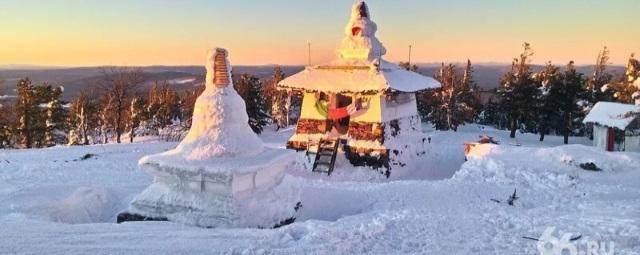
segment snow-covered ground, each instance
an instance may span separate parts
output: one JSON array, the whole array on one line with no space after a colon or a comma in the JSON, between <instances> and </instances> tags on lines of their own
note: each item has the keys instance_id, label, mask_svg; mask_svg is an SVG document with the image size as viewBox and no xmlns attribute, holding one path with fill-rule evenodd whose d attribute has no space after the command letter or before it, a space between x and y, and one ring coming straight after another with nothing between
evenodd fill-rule
<instances>
[{"instance_id":1,"label":"snow-covered ground","mask_svg":"<svg viewBox=\"0 0 640 255\"><path fill-rule=\"evenodd\" d=\"M173 148L176 144L149 140L133 144L63 147L35 150L0 150L0 254L341 254L538 254L536 242L522 237L539 237L547 227L555 227L557 238L567 231L583 237L574 242L583 253L588 240L614 242L616 254L640 254L640 153L606 153L589 146L590 142L583 138L569 138L573 145L563 146L561 137L547 136L544 143L537 142L537 135L518 134L517 142L507 138L508 132L468 125L457 132L439 132L426 128L425 132L432 140L427 149L423 172L410 176L411 180L396 180L389 182L373 171L349 167L344 159L338 159L338 168L331 177L309 173L304 168L302 152L298 164L291 166L283 184L301 186L303 207L296 223L277 229L205 229L167 222L138 222L115 224L115 215L126 207L129 201L151 183L152 178L137 167L137 160L144 155L161 152ZM476 140L483 133L497 138L501 145L484 145L474 150L468 161L464 161L463 142ZM278 132L268 131L261 136L267 146L281 147L293 131L289 129ZM597 172L580 169L579 164L592 162L604 171ZM518 198L512 207L506 201L515 188ZM93 154L88 159L80 160L87 154Z\"/></svg>"}]
</instances>

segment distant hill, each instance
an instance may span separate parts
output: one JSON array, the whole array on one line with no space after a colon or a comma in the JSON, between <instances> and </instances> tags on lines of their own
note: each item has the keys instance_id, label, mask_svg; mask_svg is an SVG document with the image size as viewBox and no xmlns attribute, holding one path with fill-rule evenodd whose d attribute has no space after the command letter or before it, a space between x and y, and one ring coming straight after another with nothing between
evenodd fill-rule
<instances>
[{"instance_id":1,"label":"distant hill","mask_svg":"<svg viewBox=\"0 0 640 255\"><path fill-rule=\"evenodd\" d=\"M491 89L499 87L501 77L507 72L510 71L511 65L509 64L474 64L473 67L474 70L473 75L473 79L480 88L485 89ZM432 76L436 74L440 68L440 64L418 64L418 71L422 74L428 76ZM576 67L577 72L585 74L583 76L588 76L592 74L594 66L592 65L581 65ZM606 69L616 77L624 74L625 70L624 66L610 66ZM532 65L532 72L538 72L544 69L544 65ZM457 67L464 68L465 64L456 64Z\"/></svg>"},{"instance_id":2,"label":"distant hill","mask_svg":"<svg viewBox=\"0 0 640 255\"><path fill-rule=\"evenodd\" d=\"M95 85L103 79L105 67L79 67L77 68L70 68L24 69L0 69L0 80L5 81L0 87L0 95L15 95L15 87L18 80L25 77L29 77L35 84L40 84L46 82L58 86L64 86L63 100L70 100L76 96L82 91L91 91L95 89ZM145 75L145 82L141 88L142 89L150 87L154 81L167 81L172 88L179 91L191 89L195 87L203 84L204 78L206 71L203 66L150 66L148 67L142 67ZM251 74L261 79L266 80L271 76L274 66L233 66L234 75L239 75L245 73ZM282 66L283 71L289 75L298 72L304 68L301 66Z\"/></svg>"},{"instance_id":3,"label":"distant hill","mask_svg":"<svg viewBox=\"0 0 640 255\"><path fill-rule=\"evenodd\" d=\"M95 89L95 84L102 79L104 67L87 67L65 68L28 66L0 66L0 79L5 81L0 87L0 95L15 95L15 86L18 80L25 77L29 77L37 84L45 82L64 87L63 100L70 100L83 90L90 91ZM148 66L142 68L145 73L145 83L143 88L148 87L155 81L167 80L172 88L178 90L187 90L202 84L204 80L205 70L204 66ZM501 76L510 69L510 65L506 64L474 64L474 79L478 86L484 89L496 88L499 84ZM271 75L274 65L264 66L233 66L234 75L246 73L254 75L263 80L267 80ZM432 76L439 70L440 64L418 64L420 73L427 76ZM281 66L286 75L291 75L303 70L304 66ZM624 66L611 66L608 70L616 75L624 74ZM577 66L578 71L584 73L586 77L592 72L593 66ZM534 64L533 71L542 70L543 66ZM464 64L457 64L462 68Z\"/></svg>"}]
</instances>

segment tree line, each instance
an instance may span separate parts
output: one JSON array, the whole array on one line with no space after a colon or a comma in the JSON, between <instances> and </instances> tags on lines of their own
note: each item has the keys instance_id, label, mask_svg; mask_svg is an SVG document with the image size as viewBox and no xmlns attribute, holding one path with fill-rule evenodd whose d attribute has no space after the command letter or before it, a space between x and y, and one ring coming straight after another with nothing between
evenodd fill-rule
<instances>
[{"instance_id":1,"label":"tree line","mask_svg":"<svg viewBox=\"0 0 640 255\"><path fill-rule=\"evenodd\" d=\"M63 87L45 83L36 85L28 78L20 79L16 86L17 95L13 104L3 103L0 107L0 148L40 148L64 144L75 145L101 144L110 142L121 143L126 136L131 143L138 136L159 136L169 140L179 140L190 127L192 114L196 99L205 88L200 86L193 90L180 92L172 89L167 81L154 81L149 89L144 89L145 75L141 68L116 67L103 70L101 79L89 90L81 92L69 103L62 100ZM266 125L273 122L279 127L295 123L296 116L293 112L300 107L301 99L300 95L276 89L276 84L285 77L284 72L277 66L272 77L263 85L263 81L249 74L242 74L236 77L234 87L246 103L246 110L249 116L249 124L256 133L260 133Z\"/></svg>"},{"instance_id":2,"label":"tree line","mask_svg":"<svg viewBox=\"0 0 640 255\"><path fill-rule=\"evenodd\" d=\"M632 95L639 89L632 84L640 75L640 62L631 54L624 75L616 77L608 71L609 51L606 47L599 53L592 74L587 76L577 71L572 61L561 67L548 62L540 72L532 70L531 60L534 54L530 45L525 43L521 54L513 59L510 70L502 76L499 86L487 102L481 102L481 91L473 79L473 66L469 59L463 69L444 62L434 76L443 86L438 89L419 91L416 95L419 114L423 120L432 123L436 129L457 131L459 126L468 123L477 123L510 130L510 137L515 138L517 132L539 133L541 142L547 134L563 135L565 144L570 136L591 136L591 128L582 124L582 120L595 103L602 101L633 103ZM169 140L179 140L189 128L195 100L203 90L202 86L193 90L179 92L171 89L167 81L156 81L144 91L145 75L141 68L115 67L104 70L101 78L90 92L82 92L70 102L62 101L63 88L46 83L36 85L28 78L20 79L16 85L17 97L13 104L0 105L0 148L36 148L52 146L59 144L80 145L115 142L120 144L124 135L131 143L136 136L159 136ZM275 85L286 77L281 68L275 67L272 76L264 81L248 74L234 75L234 87L245 102L250 125L254 132L261 133L267 124L272 123L279 129L296 123L302 100L302 96L298 92L278 90ZM417 72L418 67L405 62L399 65L406 69Z\"/></svg>"},{"instance_id":3,"label":"tree line","mask_svg":"<svg viewBox=\"0 0 640 255\"><path fill-rule=\"evenodd\" d=\"M627 103L634 103L632 96L639 89L632 84L640 75L640 63L633 55L629 58L624 76L616 77L608 71L609 51L606 47L599 53L591 76L577 72L573 60L561 67L548 62L540 72L532 71L531 59L534 53L530 45L525 43L521 54L513 59L510 70L502 76L499 87L495 91L495 95L484 104L480 104L480 92L472 77L473 69L469 60L464 70L459 70L453 65L443 65L434 77L443 85L438 89L419 92L417 97L419 111L423 120L431 122L437 130L456 130L459 125L473 122L510 130L510 138L515 138L518 131L539 134L542 142L547 134L563 135L565 145L570 136L592 136L592 129L581 122L588 112L597 102L604 101ZM417 70L417 65L409 66L407 62L400 64L408 70Z\"/></svg>"}]
</instances>

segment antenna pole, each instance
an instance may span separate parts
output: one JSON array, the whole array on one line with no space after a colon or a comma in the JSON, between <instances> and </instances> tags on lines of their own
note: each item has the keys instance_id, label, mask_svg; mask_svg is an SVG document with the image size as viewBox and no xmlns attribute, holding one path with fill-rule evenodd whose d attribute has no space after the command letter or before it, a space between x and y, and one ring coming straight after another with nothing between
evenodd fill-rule
<instances>
[{"instance_id":1,"label":"antenna pole","mask_svg":"<svg viewBox=\"0 0 640 255\"><path fill-rule=\"evenodd\" d=\"M409 45L409 49L408 62L409 67L411 64L411 57L412 45Z\"/></svg>"},{"instance_id":2,"label":"antenna pole","mask_svg":"<svg viewBox=\"0 0 640 255\"><path fill-rule=\"evenodd\" d=\"M308 66L311 66L311 44L312 43L308 42Z\"/></svg>"}]
</instances>

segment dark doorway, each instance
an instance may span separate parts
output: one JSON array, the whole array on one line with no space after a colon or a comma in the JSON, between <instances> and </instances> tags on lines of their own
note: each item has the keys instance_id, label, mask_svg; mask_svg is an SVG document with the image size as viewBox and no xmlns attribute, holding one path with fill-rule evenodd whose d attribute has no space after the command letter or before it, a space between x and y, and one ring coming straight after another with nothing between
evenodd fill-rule
<instances>
[{"instance_id":1,"label":"dark doorway","mask_svg":"<svg viewBox=\"0 0 640 255\"><path fill-rule=\"evenodd\" d=\"M607 151L614 151L615 141L615 135L616 137L615 130L612 128L608 128L607 133Z\"/></svg>"},{"instance_id":2,"label":"dark doorway","mask_svg":"<svg viewBox=\"0 0 640 255\"><path fill-rule=\"evenodd\" d=\"M349 96L337 93L339 94L333 94L330 96L329 109L341 117L339 118L332 118L332 132L336 132L342 135L347 133L349 125L350 117L347 113L347 108L352 102L352 98Z\"/></svg>"}]
</instances>

